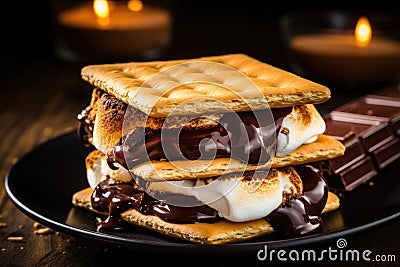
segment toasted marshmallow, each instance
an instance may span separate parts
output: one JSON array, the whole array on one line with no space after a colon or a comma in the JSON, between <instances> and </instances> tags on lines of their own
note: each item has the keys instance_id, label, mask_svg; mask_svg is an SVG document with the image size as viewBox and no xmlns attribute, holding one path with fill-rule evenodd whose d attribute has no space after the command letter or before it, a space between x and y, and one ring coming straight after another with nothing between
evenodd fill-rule
<instances>
[{"instance_id":1,"label":"toasted marshmallow","mask_svg":"<svg viewBox=\"0 0 400 267\"><path fill-rule=\"evenodd\" d=\"M319 134L325 133L326 125L324 120L313 104L306 104L306 105L294 106L291 113L284 117L280 128L278 132L277 139L276 156L286 156L303 144L311 143L317 140Z\"/></svg>"},{"instance_id":2,"label":"toasted marshmallow","mask_svg":"<svg viewBox=\"0 0 400 267\"><path fill-rule=\"evenodd\" d=\"M95 188L99 182L109 177L116 182L129 182L133 180L130 172L126 169L117 163L115 164L118 169L114 170L109 167L106 159L106 155L96 149L87 156L85 161L87 173L87 179L90 187Z\"/></svg>"},{"instance_id":3,"label":"toasted marshmallow","mask_svg":"<svg viewBox=\"0 0 400 267\"><path fill-rule=\"evenodd\" d=\"M221 181L215 181L205 185L204 180L198 180L196 196L197 199L218 211L221 216L228 220L236 222L249 221L265 217L282 203L282 185L279 177L270 177L265 180L260 180L258 185L254 185L253 179L249 181L242 179L238 180L237 178L222 179ZM256 189L251 188L256 186Z\"/></svg>"},{"instance_id":4,"label":"toasted marshmallow","mask_svg":"<svg viewBox=\"0 0 400 267\"><path fill-rule=\"evenodd\" d=\"M218 211L220 216L230 221L237 222L249 221L266 217L271 212L287 201L288 196L293 197L302 193L302 183L301 179L292 167L278 169L272 169L266 177L226 177L215 179L204 179L180 181L156 182L148 182L146 190L150 193L158 192L163 193L181 194L194 197L202 203L211 207Z\"/></svg>"}]
</instances>

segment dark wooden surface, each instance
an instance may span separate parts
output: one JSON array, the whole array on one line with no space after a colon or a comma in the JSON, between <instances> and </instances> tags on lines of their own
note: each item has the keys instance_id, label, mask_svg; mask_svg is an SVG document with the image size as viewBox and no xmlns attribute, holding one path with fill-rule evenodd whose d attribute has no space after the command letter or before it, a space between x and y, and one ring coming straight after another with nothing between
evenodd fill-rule
<instances>
[{"instance_id":1,"label":"dark wooden surface","mask_svg":"<svg viewBox=\"0 0 400 267\"><path fill-rule=\"evenodd\" d=\"M38 35L38 39L30 38L31 42L21 46L22 39L18 33L20 29L9 28L6 33L16 38L15 43L3 43L8 50L2 49L0 68L0 227L0 266L103 266L127 263L131 266L138 265L138 261L150 266L155 265L219 266L234 265L256 266L264 264L256 260L255 252L253 257L193 257L186 255L184 251L179 255L155 254L139 252L79 238L56 232L45 235L35 234L35 221L25 215L13 205L4 188L4 180L11 166L23 155L41 143L75 129L77 125L76 115L87 105L90 98L91 87L80 79L80 68L87 63L79 62L74 63L61 61L53 55L51 37ZM185 16L186 12L177 8L175 31L172 45L162 58L192 57L233 52L243 52L282 68L288 68L279 38L279 30L277 26L278 13L264 13L254 8L251 13L235 8L223 16L220 9L203 16L194 12ZM399 266L400 258L400 242L399 238L400 222L396 221L348 238L353 248L368 249L381 254L396 254L398 262L383 266ZM333 98L327 103L320 106L321 112L327 112L332 108L364 92L333 92ZM338 265L345 266L351 264L346 262L327 262L329 266ZM22 237L22 241L10 241L9 237ZM40 26L47 25L48 21L36 21ZM379 266L376 262L368 266ZM326 246L333 246L327 242Z\"/></svg>"}]
</instances>

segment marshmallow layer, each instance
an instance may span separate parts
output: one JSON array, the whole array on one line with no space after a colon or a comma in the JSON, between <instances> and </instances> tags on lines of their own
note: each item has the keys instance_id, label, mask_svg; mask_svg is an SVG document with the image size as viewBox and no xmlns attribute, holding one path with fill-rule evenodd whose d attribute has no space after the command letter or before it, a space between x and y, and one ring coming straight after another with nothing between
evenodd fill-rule
<instances>
[{"instance_id":1,"label":"marshmallow layer","mask_svg":"<svg viewBox=\"0 0 400 267\"><path fill-rule=\"evenodd\" d=\"M194 197L202 203L211 207L218 211L220 216L230 221L237 222L241 222L254 220L266 217L270 213L291 198L302 193L302 180L292 167L288 167L280 169L273 169L268 173L254 173L254 175L247 175L237 174L237 176L221 177L214 179L204 179L180 181L152 182L147 182L147 191L151 193L157 192L164 193L180 194Z\"/></svg>"},{"instance_id":2,"label":"marshmallow layer","mask_svg":"<svg viewBox=\"0 0 400 267\"><path fill-rule=\"evenodd\" d=\"M146 182L140 185L152 196L165 196L170 194L193 197L203 204L207 205L217 210L220 216L230 221L237 222L241 222L263 218L291 198L296 196L302 193L303 184L300 177L292 167L284 167L286 168L272 169L268 172L261 172L241 174L237 173L215 178L195 179L191 180L156 182ZM93 151L86 160L87 174L89 185L93 188L102 180L110 178L116 182L130 182L133 178L128 170L122 167L115 170L111 169L108 165L104 154L99 151ZM186 206L181 201L179 206Z\"/></svg>"},{"instance_id":3,"label":"marshmallow layer","mask_svg":"<svg viewBox=\"0 0 400 267\"><path fill-rule=\"evenodd\" d=\"M85 161L87 174L87 180L90 186L93 190L99 182L107 178L109 178L116 182L129 182L133 180L132 174L126 169L117 163L113 164L119 169L111 169L108 165L106 155L98 150L95 150L87 156Z\"/></svg>"},{"instance_id":4,"label":"marshmallow layer","mask_svg":"<svg viewBox=\"0 0 400 267\"><path fill-rule=\"evenodd\" d=\"M324 134L326 127L324 120L317 110L314 105L310 104L305 105L294 106L291 113L284 117L280 128L278 132L277 139L276 156L278 157L287 155L302 145L316 141L319 134Z\"/></svg>"}]
</instances>

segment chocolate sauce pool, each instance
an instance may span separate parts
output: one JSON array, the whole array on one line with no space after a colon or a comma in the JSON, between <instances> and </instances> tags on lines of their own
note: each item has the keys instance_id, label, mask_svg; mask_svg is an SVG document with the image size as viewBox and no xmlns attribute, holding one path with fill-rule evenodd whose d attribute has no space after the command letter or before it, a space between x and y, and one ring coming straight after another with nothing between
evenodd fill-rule
<instances>
[{"instance_id":1,"label":"chocolate sauce pool","mask_svg":"<svg viewBox=\"0 0 400 267\"><path fill-rule=\"evenodd\" d=\"M118 163L128 169L148 160L159 160L166 157L169 161L176 160L186 160L209 159L219 158L223 157L227 158L232 157L247 163L254 164L263 164L269 161L274 149L276 136L284 117L292 111L292 107L288 108L272 109L273 120L268 122L268 118L262 118L262 111L231 113L226 113L219 119L219 125L212 129L205 130L187 131L183 130L177 133L172 130L165 129L163 133L157 132L147 131L143 137L144 129L138 129L125 136L123 136L113 150L108 153L108 162L111 168L115 169L114 163Z\"/></svg>"},{"instance_id":2,"label":"chocolate sauce pool","mask_svg":"<svg viewBox=\"0 0 400 267\"><path fill-rule=\"evenodd\" d=\"M129 225L121 219L120 214L129 209L134 209L146 215L155 215L168 222L175 223L212 223L222 219L217 211L205 205L190 207L182 207L171 205L162 200L158 200L150 196L145 192L135 183L110 184L107 179L98 184L94 190L91 198L91 202L94 209L103 212L108 212L108 217L99 224L99 229L112 230L125 230ZM327 185L324 179L317 169L310 165L301 165L294 167L302 178L304 187L303 194L298 198L292 199L290 203L276 209L265 218L272 226L276 231L288 236L298 236L316 232L322 228L322 222L320 215L327 201L328 190Z\"/></svg>"}]
</instances>

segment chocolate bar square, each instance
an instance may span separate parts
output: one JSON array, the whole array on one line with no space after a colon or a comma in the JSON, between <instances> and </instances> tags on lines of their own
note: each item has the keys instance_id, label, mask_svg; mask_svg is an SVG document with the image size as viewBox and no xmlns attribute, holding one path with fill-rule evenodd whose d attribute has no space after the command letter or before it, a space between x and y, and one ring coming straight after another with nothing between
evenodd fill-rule
<instances>
[{"instance_id":1,"label":"chocolate bar square","mask_svg":"<svg viewBox=\"0 0 400 267\"><path fill-rule=\"evenodd\" d=\"M340 112L335 110L326 116L325 115L326 127L325 134L340 141L345 142L347 138L354 136L360 138L361 143L366 151L370 152L387 143L394 139L394 134L389 125L388 120L383 118L377 119L370 119L365 116L356 114L352 114L345 112Z\"/></svg>"},{"instance_id":2,"label":"chocolate bar square","mask_svg":"<svg viewBox=\"0 0 400 267\"><path fill-rule=\"evenodd\" d=\"M327 160L321 164L321 169L327 182L329 186L331 191L351 191L360 185L364 183L373 177L377 175L377 172L370 156L365 156L360 160L344 169L343 169L338 172L333 171Z\"/></svg>"},{"instance_id":3,"label":"chocolate bar square","mask_svg":"<svg viewBox=\"0 0 400 267\"><path fill-rule=\"evenodd\" d=\"M374 137L373 133L376 133L376 127L382 127L382 122L373 122L353 123L346 120L342 117L337 118L331 114L324 116L326 127L325 134L343 143L346 149L344 155L340 157L323 161L321 165L321 170L327 180L329 187L335 191L351 191L359 185L365 182L376 175L377 173L373 160L368 154L367 146L363 145L363 139L359 137L363 134L367 141L374 143L367 138L370 136ZM370 140L376 140L374 138Z\"/></svg>"},{"instance_id":4,"label":"chocolate bar square","mask_svg":"<svg viewBox=\"0 0 400 267\"><path fill-rule=\"evenodd\" d=\"M342 112L352 114L352 116L357 116L364 119L383 121L388 121L392 130L398 135L400 134L400 98L394 97L370 94L363 97L359 98L344 105L335 109L335 112Z\"/></svg>"},{"instance_id":5,"label":"chocolate bar square","mask_svg":"<svg viewBox=\"0 0 400 267\"><path fill-rule=\"evenodd\" d=\"M400 158L400 140L399 138L395 138L395 139L381 147L372 152L373 157L378 168L381 169L385 168L386 166L394 161L399 158Z\"/></svg>"}]
</instances>

